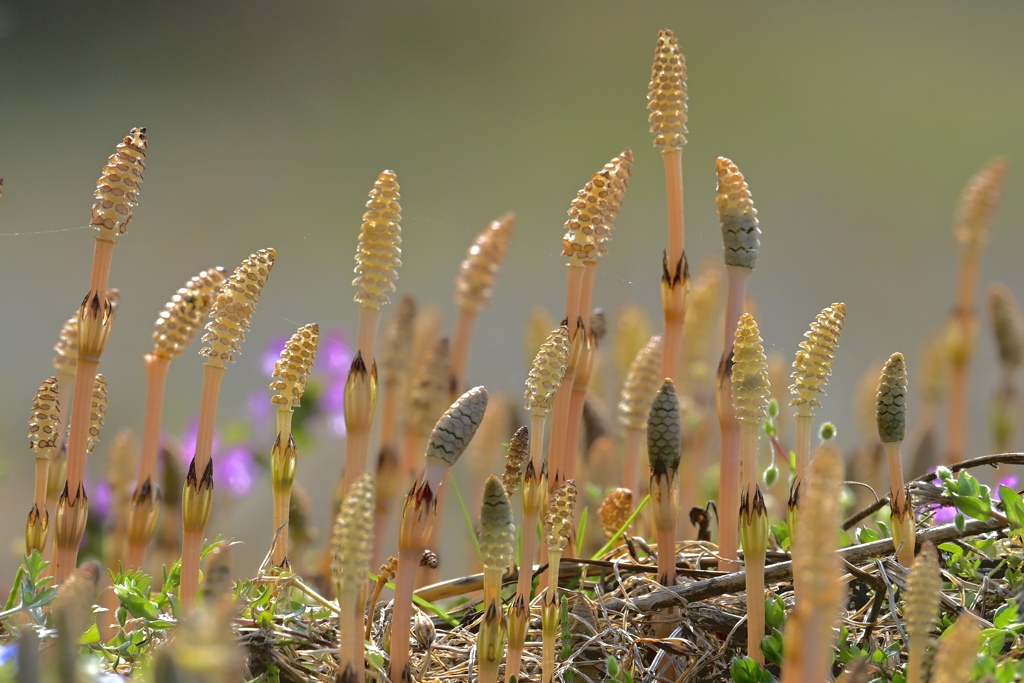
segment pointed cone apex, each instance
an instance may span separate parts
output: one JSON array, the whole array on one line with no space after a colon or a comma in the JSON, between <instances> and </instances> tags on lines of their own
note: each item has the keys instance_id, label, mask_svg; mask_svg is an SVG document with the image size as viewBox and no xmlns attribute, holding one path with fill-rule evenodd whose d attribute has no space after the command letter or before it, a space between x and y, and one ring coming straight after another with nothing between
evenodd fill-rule
<instances>
[{"instance_id":1,"label":"pointed cone apex","mask_svg":"<svg viewBox=\"0 0 1024 683\"><path fill-rule=\"evenodd\" d=\"M368 428L372 425L378 394L378 386L376 364L368 371L361 354L357 351L346 380L344 392L344 415L346 426L349 430L361 427Z\"/></svg>"},{"instance_id":2,"label":"pointed cone apex","mask_svg":"<svg viewBox=\"0 0 1024 683\"><path fill-rule=\"evenodd\" d=\"M522 493L524 510L529 514L539 515L542 509L544 502L546 490L546 474L544 470L538 473L532 461L528 461L524 472L523 479Z\"/></svg>"},{"instance_id":3,"label":"pointed cone apex","mask_svg":"<svg viewBox=\"0 0 1024 683\"><path fill-rule=\"evenodd\" d=\"M98 229L107 240L111 241L119 235L125 233L131 220L145 169L146 150L148 145L146 128L133 128L117 147L114 154L109 157L97 183L90 225Z\"/></svg>"},{"instance_id":4,"label":"pointed cone apex","mask_svg":"<svg viewBox=\"0 0 1024 683\"><path fill-rule=\"evenodd\" d=\"M767 549L769 528L766 509L763 497L758 486L755 485L753 496L749 490L745 493L741 502L740 515L741 542L745 554L756 555L763 554Z\"/></svg>"},{"instance_id":5,"label":"pointed cone apex","mask_svg":"<svg viewBox=\"0 0 1024 683\"><path fill-rule=\"evenodd\" d=\"M37 505L33 504L31 508L27 519L25 533L25 551L27 555L35 550L42 553L46 544L48 534L49 520L48 512L44 509L41 512Z\"/></svg>"},{"instance_id":6,"label":"pointed cone apex","mask_svg":"<svg viewBox=\"0 0 1024 683\"><path fill-rule=\"evenodd\" d=\"M319 338L319 328L317 324L312 323L299 328L286 343L275 366L273 373L273 381L270 386L271 391L277 392L272 398L272 403L278 406L292 408L298 407L305 389L306 383L317 353Z\"/></svg>"},{"instance_id":7,"label":"pointed cone apex","mask_svg":"<svg viewBox=\"0 0 1024 683\"><path fill-rule=\"evenodd\" d=\"M717 206L723 237L725 265L753 269L756 265L760 245L759 238L761 233L757 215L748 186L743 175L732 161L720 156L715 164L718 176Z\"/></svg>"},{"instance_id":8,"label":"pointed cone apex","mask_svg":"<svg viewBox=\"0 0 1024 683\"><path fill-rule=\"evenodd\" d=\"M225 269L218 267L200 273L178 290L161 312L156 322L156 328L153 334L154 344L153 355L166 358L173 358L181 354L194 338L200 326L209 313L226 278Z\"/></svg>"},{"instance_id":9,"label":"pointed cone apex","mask_svg":"<svg viewBox=\"0 0 1024 683\"><path fill-rule=\"evenodd\" d=\"M399 529L399 548L421 548L425 547L430 528L431 521L436 513L437 499L429 481L421 481L413 484L405 498Z\"/></svg>"},{"instance_id":10,"label":"pointed cone apex","mask_svg":"<svg viewBox=\"0 0 1024 683\"><path fill-rule=\"evenodd\" d=\"M686 69L685 60L674 33L668 29L662 29L658 34L651 79L649 86L648 101L650 132L655 135L654 146L667 151L678 149L686 144L687 100Z\"/></svg>"},{"instance_id":11,"label":"pointed cone apex","mask_svg":"<svg viewBox=\"0 0 1024 683\"><path fill-rule=\"evenodd\" d=\"M569 343L567 325L561 325L550 333L536 355L526 383L527 389L525 393L525 408L535 414L548 415L551 411L554 397L567 369L569 352Z\"/></svg>"},{"instance_id":12,"label":"pointed cone apex","mask_svg":"<svg viewBox=\"0 0 1024 683\"><path fill-rule=\"evenodd\" d=\"M30 448L39 455L44 455L47 450L56 448L56 441L60 432L60 410L58 398L59 391L56 377L49 377L39 388L33 402L29 422L28 436L30 443Z\"/></svg>"},{"instance_id":13,"label":"pointed cone apex","mask_svg":"<svg viewBox=\"0 0 1024 683\"><path fill-rule=\"evenodd\" d=\"M515 527L513 523L512 507L499 479L491 474L485 484L480 515L480 533L479 540L482 566L486 569L503 571L512 563L512 551L515 540Z\"/></svg>"},{"instance_id":14,"label":"pointed cone apex","mask_svg":"<svg viewBox=\"0 0 1024 683\"><path fill-rule=\"evenodd\" d=\"M767 359L764 353L763 344L756 322L749 313L744 313L740 318L734 338L733 366L731 375L734 407L737 419L741 421L759 421L767 418L770 391Z\"/></svg>"},{"instance_id":15,"label":"pointed cone apex","mask_svg":"<svg viewBox=\"0 0 1024 683\"><path fill-rule=\"evenodd\" d=\"M845 319L846 307L844 303L835 303L820 312L805 334L805 340L801 342L793 366L792 378L794 382L789 388L793 397L789 405L798 406L798 410L811 414L811 408L820 406L819 397L824 395L824 390L830 376L832 364Z\"/></svg>"},{"instance_id":16,"label":"pointed cone apex","mask_svg":"<svg viewBox=\"0 0 1024 683\"><path fill-rule=\"evenodd\" d=\"M183 489L181 502L182 510L183 529L187 532L203 532L207 525L212 507L214 486L213 475L213 465L212 458L207 464L206 469L201 480L197 478L195 467L194 457L190 464Z\"/></svg>"},{"instance_id":17,"label":"pointed cone apex","mask_svg":"<svg viewBox=\"0 0 1024 683\"><path fill-rule=\"evenodd\" d=\"M54 523L54 543L60 547L67 548L77 547L83 536L88 517L88 499L83 485L80 484L74 501L70 499L66 483L64 489L58 500Z\"/></svg>"},{"instance_id":18,"label":"pointed cone apex","mask_svg":"<svg viewBox=\"0 0 1024 683\"><path fill-rule=\"evenodd\" d=\"M106 294L101 295L98 291L90 291L83 300L79 310L77 338L78 357L85 360L98 362L102 355L112 327L114 316L114 305Z\"/></svg>"},{"instance_id":19,"label":"pointed cone apex","mask_svg":"<svg viewBox=\"0 0 1024 683\"><path fill-rule=\"evenodd\" d=\"M135 545L146 545L152 536L158 517L161 498L159 488L154 486L148 477L134 493L131 501L126 529L126 537L129 543Z\"/></svg>"},{"instance_id":20,"label":"pointed cone apex","mask_svg":"<svg viewBox=\"0 0 1024 683\"><path fill-rule=\"evenodd\" d=\"M272 448L271 459L271 480L272 490L279 492L290 492L294 481L297 464L297 451L296 442L290 433L286 444L281 443L281 433L279 432Z\"/></svg>"},{"instance_id":21,"label":"pointed cone apex","mask_svg":"<svg viewBox=\"0 0 1024 683\"><path fill-rule=\"evenodd\" d=\"M454 465L472 439L484 416L488 401L488 393L485 387L479 386L471 389L458 398L437 422L430 437L425 455L428 461L439 460L449 467Z\"/></svg>"},{"instance_id":22,"label":"pointed cone apex","mask_svg":"<svg viewBox=\"0 0 1024 683\"><path fill-rule=\"evenodd\" d=\"M400 227L401 213L399 189L396 175L393 171L385 170L378 177L366 203L367 210L364 214L357 252L355 258L356 263L355 272L357 276L352 283L358 290L354 297L355 302L365 307L379 309L390 301L389 292L395 291L395 281L398 277L397 269L401 266L401 231Z\"/></svg>"},{"instance_id":23,"label":"pointed cone apex","mask_svg":"<svg viewBox=\"0 0 1024 683\"><path fill-rule=\"evenodd\" d=\"M626 429L643 430L646 426L648 414L652 402L662 383L661 370L663 349L661 336L652 336L636 355L630 367L623 385L618 406L619 421Z\"/></svg>"},{"instance_id":24,"label":"pointed cone apex","mask_svg":"<svg viewBox=\"0 0 1024 683\"><path fill-rule=\"evenodd\" d=\"M200 351L200 355L207 357L209 364L222 366L235 360L235 355L239 353L246 333L250 328L252 316L264 286L274 265L276 254L275 249L262 249L245 259L221 288L211 310L203 341L207 345Z\"/></svg>"},{"instance_id":25,"label":"pointed cone apex","mask_svg":"<svg viewBox=\"0 0 1024 683\"><path fill-rule=\"evenodd\" d=\"M654 475L673 474L678 470L681 454L681 425L679 401L672 379L665 378L650 407L647 425L647 437L649 464Z\"/></svg>"},{"instance_id":26,"label":"pointed cone apex","mask_svg":"<svg viewBox=\"0 0 1024 683\"><path fill-rule=\"evenodd\" d=\"M905 361L902 353L894 353L885 363L879 382L876 398L876 416L879 438L884 443L902 442L905 438L906 426L906 402L908 385Z\"/></svg>"},{"instance_id":27,"label":"pointed cone apex","mask_svg":"<svg viewBox=\"0 0 1024 683\"><path fill-rule=\"evenodd\" d=\"M510 440L506 454L502 482L506 495L510 497L516 493L522 484L526 466L530 459L529 428L524 425L519 427Z\"/></svg>"},{"instance_id":28,"label":"pointed cone apex","mask_svg":"<svg viewBox=\"0 0 1024 683\"><path fill-rule=\"evenodd\" d=\"M456 286L455 300L459 308L477 312L483 309L490 299L493 285L506 254L515 224L515 215L509 213L494 221L478 235L462 263Z\"/></svg>"}]
</instances>

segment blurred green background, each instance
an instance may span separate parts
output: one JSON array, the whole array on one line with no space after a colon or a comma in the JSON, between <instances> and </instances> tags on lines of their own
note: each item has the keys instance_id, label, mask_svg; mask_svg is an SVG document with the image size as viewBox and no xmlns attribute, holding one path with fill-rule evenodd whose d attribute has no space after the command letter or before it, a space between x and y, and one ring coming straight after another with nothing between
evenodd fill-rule
<instances>
[{"instance_id":1,"label":"blurred green background","mask_svg":"<svg viewBox=\"0 0 1024 683\"><path fill-rule=\"evenodd\" d=\"M721 241L714 205L716 155L732 157L748 178L761 219L763 248L752 284L766 347L791 357L815 313L834 300L848 303L848 320L822 416L836 421L842 444L853 445L851 397L861 372L898 349L907 355L913 387L922 334L942 324L953 296L957 262L950 227L966 179L997 154L1012 162L982 275L1024 293L1022 210L1024 7L1020 2L699 3L695 2L363 2L86 3L0 3L0 173L6 181L0 207L0 335L4 356L0 576L11 577L30 499L31 458L24 435L33 392L51 371L52 343L86 290L94 233L85 226L99 168L129 127L144 124L150 132L148 168L135 220L117 248L111 282L123 292L117 320L102 366L111 387L106 442L122 425L141 429L144 355L157 312L187 277L213 264L232 268L251 251L273 245L279 256L240 360L226 375L220 411L225 420L244 415L246 398L268 385L258 363L266 342L308 322L354 332L352 261L366 194L380 169L395 168L402 187L404 260L398 290L444 306L451 326L453 279L468 244L488 221L511 209L520 216L514 242L490 307L478 323L468 379L518 397L526 370L521 330L530 307L559 311L565 294L560 239L569 202L594 171L626 146L636 155L633 179L608 256L601 265L594 302L613 314L626 302L638 302L660 321L659 267L666 240L663 168L647 131L645 99L657 29L674 28L688 60L690 104L689 143L685 149L687 248L692 266L720 259ZM270 524L268 485L262 481L253 496L223 511L209 530L246 540L239 571L251 572L266 550ZM173 364L164 427L178 434L198 404L201 359L192 350ZM990 449L985 410L997 372L985 327L973 367L971 454ZM341 467L342 444L334 439L300 462L299 478L313 489L325 529L330 484Z\"/></svg>"}]
</instances>

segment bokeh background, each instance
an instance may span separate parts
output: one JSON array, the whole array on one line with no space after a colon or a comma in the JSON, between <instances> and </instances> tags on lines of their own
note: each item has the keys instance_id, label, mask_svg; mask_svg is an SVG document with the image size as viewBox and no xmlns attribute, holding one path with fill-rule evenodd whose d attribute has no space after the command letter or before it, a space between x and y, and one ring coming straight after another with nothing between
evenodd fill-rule
<instances>
[{"instance_id":1,"label":"bokeh background","mask_svg":"<svg viewBox=\"0 0 1024 683\"><path fill-rule=\"evenodd\" d=\"M106 442L123 425L141 429L144 355L157 312L187 277L214 264L232 268L251 251L273 245L279 256L239 362L225 376L220 412L224 420L244 419L253 392L269 393L260 360L268 342L314 320L325 330L354 331L352 260L367 192L380 169L395 168L402 187L404 260L398 290L444 306L449 327L454 322L453 279L467 246L488 221L511 209L519 215L516 236L491 304L479 322L468 370L469 380L517 397L527 370L521 331L532 306L561 310L565 278L559 243L569 202L594 171L626 146L636 157L633 179L608 256L601 265L594 302L612 314L629 301L644 306L658 325L660 257L666 242L663 170L647 129L645 99L656 30L671 26L680 38L689 66L690 133L685 155L687 247L692 266L720 259L721 241L714 205L716 155L735 159L750 182L763 229L761 257L751 283L767 348L791 356L813 316L833 300L848 303L847 323L823 415L837 423L841 440L853 441L852 395L862 371L899 349L907 354L912 386L923 335L941 325L954 295L956 256L951 233L954 210L966 180L996 154L1012 163L981 276L1024 294L1022 199L1024 6L1016 2L703 3L691 2L321 2L113 3L0 3L0 271L0 342L2 346L0 575L12 577L30 497L31 458L24 435L31 398L51 369L52 344L86 290L94 233L85 227L99 170L116 143L135 124L150 129L148 168L135 220L117 248L111 282L122 291L117 321L102 365L111 387ZM270 522L268 484L260 480L249 496L221 509L209 530L243 540L239 572L251 572L267 550ZM173 364L164 423L169 434L181 434L198 404L201 359L192 350ZM299 479L312 489L325 529L331 485L342 464L342 442L328 435L300 462ZM998 375L985 327L972 371L971 454L988 452L985 406ZM99 473L105 450L101 444L90 466Z\"/></svg>"}]
</instances>

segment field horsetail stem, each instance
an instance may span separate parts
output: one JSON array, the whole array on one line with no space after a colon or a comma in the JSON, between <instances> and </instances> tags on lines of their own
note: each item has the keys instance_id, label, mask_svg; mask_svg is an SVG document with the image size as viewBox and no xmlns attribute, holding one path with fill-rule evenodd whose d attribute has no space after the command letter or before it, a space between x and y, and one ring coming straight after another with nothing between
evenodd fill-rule
<instances>
[{"instance_id":1,"label":"field horsetail stem","mask_svg":"<svg viewBox=\"0 0 1024 683\"><path fill-rule=\"evenodd\" d=\"M966 456L966 417L969 392L969 366L974 350L978 327L975 300L981 258L988 241L993 215L1001 197L1008 162L997 157L971 179L962 195L954 229L954 236L959 252L959 274L955 304L950 316L950 339L948 345L949 360L951 365L947 453L945 460L949 465L958 462Z\"/></svg>"},{"instance_id":2,"label":"field horsetail stem","mask_svg":"<svg viewBox=\"0 0 1024 683\"><path fill-rule=\"evenodd\" d=\"M55 581L59 583L69 576L76 566L77 554L83 535L88 516L88 499L85 494L84 483L79 488L80 495L74 499L69 497L67 483L58 501L54 526L53 563ZM85 455L91 454L98 443L101 431L104 424L108 404L106 379L103 374L96 374L93 380L93 391L86 404Z\"/></svg>"},{"instance_id":3,"label":"field horsetail stem","mask_svg":"<svg viewBox=\"0 0 1024 683\"><path fill-rule=\"evenodd\" d=\"M484 616L480 626L477 648L479 667L478 682L483 683L493 683L497 681L507 636L507 624L501 601L501 583L504 572L511 565L516 532L509 498L500 480L492 474L485 482L481 506L479 544L484 577Z\"/></svg>"},{"instance_id":4,"label":"field horsetail stem","mask_svg":"<svg viewBox=\"0 0 1024 683\"><path fill-rule=\"evenodd\" d=\"M543 536L547 550L549 561L547 573L547 583L542 606L542 680L546 683L550 683L554 680L555 660L555 641L559 623L560 605L558 594L560 566L562 555L573 533L577 492L575 480L567 480L554 491L549 501L543 524Z\"/></svg>"},{"instance_id":5,"label":"field horsetail stem","mask_svg":"<svg viewBox=\"0 0 1024 683\"><path fill-rule=\"evenodd\" d=\"M725 263L727 274L727 292L724 325L724 350L719 366L716 399L721 434L720 447L719 546L721 557L725 560L720 569L737 569L736 556L740 483L740 443L739 424L734 413L731 376L733 368L733 337L738 324L746 293L747 282L756 264L759 251L759 222L747 183L736 165L729 159L718 157L716 164L718 179L716 203L722 230Z\"/></svg>"},{"instance_id":6,"label":"field horsetail stem","mask_svg":"<svg viewBox=\"0 0 1024 683\"><path fill-rule=\"evenodd\" d=\"M650 131L654 136L654 147L661 150L666 180L669 247L663 254L661 292L664 320L663 336L665 343L661 376L670 378L679 383L678 364L690 282L689 268L685 248L683 178L682 169L682 148L686 143L688 106L687 102L686 63L676 36L671 30L663 29L658 35L648 94Z\"/></svg>"},{"instance_id":7,"label":"field horsetail stem","mask_svg":"<svg viewBox=\"0 0 1024 683\"><path fill-rule=\"evenodd\" d=\"M171 360L179 356L192 341L206 318L226 277L223 268L214 268L200 273L179 289L159 314L153 335L154 344L152 352L145 355L147 390L142 444L136 484L129 512L125 561L126 567L138 569L142 566L148 545L157 521L159 506L160 491L156 481L156 471L160 442L162 415L167 376Z\"/></svg>"},{"instance_id":8,"label":"field horsetail stem","mask_svg":"<svg viewBox=\"0 0 1024 683\"><path fill-rule=\"evenodd\" d=\"M271 482L273 501L273 539L271 559L274 566L287 566L289 513L292 489L297 465L297 449L292 433L293 410L300 405L308 377L315 359L319 342L319 326L313 323L299 328L286 343L275 366L270 390L276 392L270 400L276 407L277 435L271 452Z\"/></svg>"},{"instance_id":9,"label":"field horsetail stem","mask_svg":"<svg viewBox=\"0 0 1024 683\"><path fill-rule=\"evenodd\" d=\"M809 458L814 408L820 407L820 400L831 374L832 364L845 319L846 307L844 303L835 303L820 312L805 334L805 340L800 343L793 365L790 405L794 406L796 479L802 478Z\"/></svg>"},{"instance_id":10,"label":"field horsetail stem","mask_svg":"<svg viewBox=\"0 0 1024 683\"><path fill-rule=\"evenodd\" d=\"M833 445L826 443L818 448L808 468L808 477L801 491L801 521L792 540L793 574L798 590L795 609L785 623L785 640L787 646L782 667L781 683L802 683L825 680L831 668L835 623L838 619L845 586L841 579L840 559L836 551L839 544L839 502L837 494L842 481L842 467L840 455Z\"/></svg>"},{"instance_id":11,"label":"field horsetail stem","mask_svg":"<svg viewBox=\"0 0 1024 683\"><path fill-rule=\"evenodd\" d=\"M938 620L942 583L937 552L935 548L930 542L926 542L915 559L907 580L907 587L902 608L908 637L910 638L906 679L906 683L923 683L925 655L931 643L931 634Z\"/></svg>"},{"instance_id":12,"label":"field horsetail stem","mask_svg":"<svg viewBox=\"0 0 1024 683\"><path fill-rule=\"evenodd\" d=\"M518 676L529 614L534 563L538 558L538 538L532 530L536 528L545 504L546 494L546 459L544 455L544 431L547 420L552 411L558 389L564 380L570 354L568 328L564 324L551 331L536 353L526 381L525 408L532 415L529 430L529 458L525 462L522 483L523 520L516 596L509 614L509 642L506 666L506 681Z\"/></svg>"},{"instance_id":13,"label":"field horsetail stem","mask_svg":"<svg viewBox=\"0 0 1024 683\"><path fill-rule=\"evenodd\" d=\"M183 537L180 600L187 612L195 608L198 589L199 560L213 499L214 471L212 451L217 408L220 386L227 364L234 361L249 329L254 311L274 264L276 253L273 249L263 249L247 257L222 286L212 306L200 355L207 358L204 368L195 454L189 466L182 494Z\"/></svg>"},{"instance_id":14,"label":"field horsetail stem","mask_svg":"<svg viewBox=\"0 0 1024 683\"><path fill-rule=\"evenodd\" d=\"M65 494L69 504L86 517L88 513L84 497L84 483L87 433L90 397L100 362L113 322L114 306L107 294L113 252L118 237L125 232L132 217L143 175L148 142L145 128L133 128L109 158L97 183L90 225L97 229L89 289L79 309L78 325L76 377L70 413ZM68 576L77 562L78 545L58 555L53 570L58 583Z\"/></svg>"},{"instance_id":15,"label":"field horsetail stem","mask_svg":"<svg viewBox=\"0 0 1024 683\"><path fill-rule=\"evenodd\" d=\"M879 438L884 446L889 466L890 488L891 528L899 562L905 567L909 567L913 561L915 550L915 525L914 514L904 480L901 451L906 432L906 402L908 395L908 387L906 365L902 353L895 353L885 362L879 382L876 400L876 413Z\"/></svg>"},{"instance_id":16,"label":"field horsetail stem","mask_svg":"<svg viewBox=\"0 0 1024 683\"><path fill-rule=\"evenodd\" d=\"M768 417L770 391L767 360L756 322L749 313L743 313L735 333L732 376L732 392L735 416L740 426L740 475L741 485L739 515L739 529L744 552L747 600L748 656L763 664L763 655L759 649L765 626L764 599L764 571L768 529L766 508L757 482L759 437L764 420Z\"/></svg>"},{"instance_id":17,"label":"field horsetail stem","mask_svg":"<svg viewBox=\"0 0 1024 683\"><path fill-rule=\"evenodd\" d=\"M658 582L665 586L676 585L676 543L678 472L681 456L682 431L679 402L674 385L671 379L665 377L650 406L647 419L647 446L650 469L650 493L658 545Z\"/></svg>"},{"instance_id":18,"label":"field horsetail stem","mask_svg":"<svg viewBox=\"0 0 1024 683\"><path fill-rule=\"evenodd\" d=\"M408 671L411 622L413 615L412 596L418 570L435 518L441 488L446 475L468 446L481 422L487 407L488 393L484 387L480 386L469 390L453 403L437 422L428 442L425 455L426 464L422 476L413 484L406 497L399 530L399 549L398 568L395 580L395 594L392 624L390 657L391 681L406 680L412 675Z\"/></svg>"},{"instance_id":19,"label":"field horsetail stem","mask_svg":"<svg viewBox=\"0 0 1024 683\"><path fill-rule=\"evenodd\" d=\"M339 608L339 621L338 632L340 640L339 655L338 682L361 683L365 680L364 632L364 613L360 599L367 581L372 549L373 520L375 507L373 482L370 473L364 473L355 482L341 505L335 521L332 537L332 560L331 573Z\"/></svg>"},{"instance_id":20,"label":"field horsetail stem","mask_svg":"<svg viewBox=\"0 0 1024 683\"><path fill-rule=\"evenodd\" d=\"M355 278L352 283L357 290L353 300L360 306L356 353L345 385L344 414L346 429L346 454L342 493L346 493L354 481L366 470L370 435L377 401L378 381L375 348L382 305L390 303L390 293L396 290L397 270L401 263L401 212L399 188L394 171L386 170L379 174L367 201L356 254Z\"/></svg>"},{"instance_id":21,"label":"field horsetail stem","mask_svg":"<svg viewBox=\"0 0 1024 683\"><path fill-rule=\"evenodd\" d=\"M515 224L515 215L510 213L493 222L478 235L462 263L456 282L455 300L458 310L458 318L451 351L451 374L457 391L462 391L466 363L474 324L480 312L489 302L497 275L507 252Z\"/></svg>"},{"instance_id":22,"label":"field horsetail stem","mask_svg":"<svg viewBox=\"0 0 1024 683\"><path fill-rule=\"evenodd\" d=\"M564 323L567 327L570 353L563 379L556 392L551 417L552 428L548 455L549 487L552 491L566 478L569 458L575 456L586 383L589 379L587 368L592 350L589 329L590 308L597 261L607 250L607 245L631 174L632 154L626 149L621 155L612 159L584 185L570 205L562 239L562 255L567 258L567 290ZM574 412L572 394L578 371L581 371L581 391L578 395Z\"/></svg>"},{"instance_id":23,"label":"field horsetail stem","mask_svg":"<svg viewBox=\"0 0 1024 683\"><path fill-rule=\"evenodd\" d=\"M39 388L33 401L29 421L28 438L35 457L35 471L33 503L28 516L25 533L25 550L28 555L34 550L43 553L47 542L49 523L49 515L46 505L46 493L50 462L54 455L61 429L59 400L59 390L56 377L49 377Z\"/></svg>"},{"instance_id":24,"label":"field horsetail stem","mask_svg":"<svg viewBox=\"0 0 1024 683\"><path fill-rule=\"evenodd\" d=\"M591 180L588 186L597 190L598 198L596 207L582 204L583 200L592 196L586 189L577 198L577 202L570 210L570 223L574 224L574 230L581 230L584 217L596 212L598 219L592 225L597 247L596 255L584 259L584 275L581 287L579 319L583 325L580 352L575 365L575 372L570 396L565 439L560 470L554 473L553 482L575 477L584 407L593 370L598 343L603 334L599 329L599 320L592 320L591 306L598 262L607 252L607 248L631 176L633 159L631 151L627 149L607 163ZM574 549L571 542L566 552L572 553Z\"/></svg>"}]
</instances>

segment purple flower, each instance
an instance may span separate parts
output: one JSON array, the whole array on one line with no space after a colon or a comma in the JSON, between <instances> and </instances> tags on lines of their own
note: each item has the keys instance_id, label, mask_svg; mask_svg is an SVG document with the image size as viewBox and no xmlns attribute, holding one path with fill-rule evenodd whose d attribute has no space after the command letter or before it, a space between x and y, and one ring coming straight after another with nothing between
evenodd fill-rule
<instances>
[{"instance_id":1,"label":"purple flower","mask_svg":"<svg viewBox=\"0 0 1024 683\"><path fill-rule=\"evenodd\" d=\"M955 506L940 506L936 509L933 520L938 524L945 524L954 522L957 512Z\"/></svg>"},{"instance_id":2,"label":"purple flower","mask_svg":"<svg viewBox=\"0 0 1024 683\"><path fill-rule=\"evenodd\" d=\"M86 489L89 501L90 512L104 519L108 516L110 510L112 495L109 482L104 479L102 479L90 488L87 482Z\"/></svg>"},{"instance_id":3,"label":"purple flower","mask_svg":"<svg viewBox=\"0 0 1024 683\"><path fill-rule=\"evenodd\" d=\"M224 486L231 495L238 497L245 495L252 488L257 475L257 471L252 453L243 445L237 445L228 449L215 460L214 468L215 482Z\"/></svg>"},{"instance_id":4,"label":"purple flower","mask_svg":"<svg viewBox=\"0 0 1024 683\"><path fill-rule=\"evenodd\" d=\"M220 432L215 430L213 440L212 455L214 466L214 479L217 486L223 486L230 495L238 497L247 493L254 483L257 476L257 469L252 452L245 445L235 444L222 451ZM192 418L181 439L180 459L186 469L195 455L198 427L198 418Z\"/></svg>"},{"instance_id":5,"label":"purple flower","mask_svg":"<svg viewBox=\"0 0 1024 683\"><path fill-rule=\"evenodd\" d=\"M336 330L321 337L317 366L314 369L314 374L322 377L325 384L322 401L323 408L325 412L328 426L335 435L342 437L346 434L344 418L344 393L347 376L353 357L353 353L341 332Z\"/></svg>"},{"instance_id":6,"label":"purple flower","mask_svg":"<svg viewBox=\"0 0 1024 683\"><path fill-rule=\"evenodd\" d=\"M1013 475L1009 475L999 480L998 485L1002 485L1014 490L1016 490L1018 486L1019 481L1017 476Z\"/></svg>"}]
</instances>

